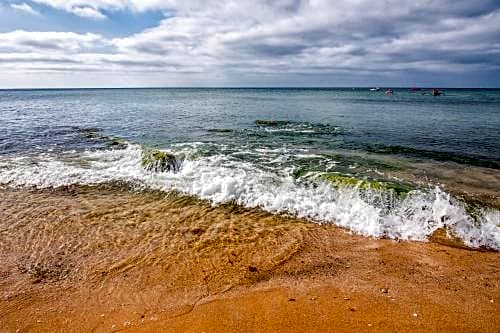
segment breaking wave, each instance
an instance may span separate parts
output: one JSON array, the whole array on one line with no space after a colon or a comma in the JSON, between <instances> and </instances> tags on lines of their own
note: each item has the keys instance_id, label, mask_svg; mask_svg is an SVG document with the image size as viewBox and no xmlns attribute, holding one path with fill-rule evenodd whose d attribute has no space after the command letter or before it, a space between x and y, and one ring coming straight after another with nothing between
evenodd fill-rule
<instances>
[{"instance_id":1,"label":"breaking wave","mask_svg":"<svg viewBox=\"0 0 500 333\"><path fill-rule=\"evenodd\" d=\"M321 223L332 223L362 235L394 239L424 241L438 229L444 228L450 236L459 237L469 247L485 247L500 251L500 215L498 210L483 210L475 219L468 214L464 204L438 188L412 191L404 196L399 196L390 191L363 189L355 186L334 186L325 180L312 180L297 179L290 175L257 168L255 164L234 159L226 155L199 156L196 144L173 146L169 153L185 156L177 172L157 172L145 169L142 161L143 147L129 143L125 149L110 149L85 152L66 156L62 158L47 154L38 156L35 160L25 157L0 159L0 184L15 186L35 186L39 188L56 187L75 184L94 185L112 182L125 182L138 189L150 189L168 192L176 191L208 200L215 204L233 202L250 208L259 207L269 212L293 215Z\"/></svg>"}]
</instances>

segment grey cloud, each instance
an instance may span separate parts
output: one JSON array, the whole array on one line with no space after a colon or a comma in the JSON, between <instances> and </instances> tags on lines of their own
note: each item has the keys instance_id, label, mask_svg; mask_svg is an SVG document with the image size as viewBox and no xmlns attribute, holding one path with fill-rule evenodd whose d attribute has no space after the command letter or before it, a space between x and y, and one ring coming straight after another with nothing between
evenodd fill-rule
<instances>
[{"instance_id":1,"label":"grey cloud","mask_svg":"<svg viewBox=\"0 0 500 333\"><path fill-rule=\"evenodd\" d=\"M38 49L42 49L61 50L65 48L63 46L58 44L51 41L43 40L36 40L32 39L34 40L24 40L19 42L17 45L30 47Z\"/></svg>"},{"instance_id":2,"label":"grey cloud","mask_svg":"<svg viewBox=\"0 0 500 333\"><path fill-rule=\"evenodd\" d=\"M213 80L235 80L258 73L262 76L280 78L311 76L344 75L382 77L407 73L420 78L415 72L436 74L463 73L474 76L477 71L499 71L500 45L500 2L485 0L421 0L353 1L341 0L337 1L319 0L238 1L234 0L206 2L202 1L109 1L77 0L79 6L86 6L100 12L104 10L167 10L174 15L159 22L157 26L127 37L108 40L100 36L75 34L69 35L21 32L0 34L0 54L19 53L38 53L46 57L47 66L54 59L69 54L74 54L73 61L82 68L109 70L110 66L115 73L126 73L130 70L145 71L199 73ZM67 3L61 0L40 0L40 2L65 10ZM75 67L68 62L68 69ZM39 64L45 60L35 60Z\"/></svg>"},{"instance_id":3,"label":"grey cloud","mask_svg":"<svg viewBox=\"0 0 500 333\"><path fill-rule=\"evenodd\" d=\"M124 66L129 67L127 66L149 67L156 67L160 68L165 67L177 67L180 65L176 63L170 63L166 61L156 60L139 60L125 59L121 60L109 59L102 59L103 63L107 63L112 64Z\"/></svg>"},{"instance_id":4,"label":"grey cloud","mask_svg":"<svg viewBox=\"0 0 500 333\"><path fill-rule=\"evenodd\" d=\"M37 57L37 58L22 56L17 56L6 58L2 58L0 54L0 64L24 63L30 64L34 63L59 64L79 64L80 61L72 59L55 58L47 57Z\"/></svg>"}]
</instances>

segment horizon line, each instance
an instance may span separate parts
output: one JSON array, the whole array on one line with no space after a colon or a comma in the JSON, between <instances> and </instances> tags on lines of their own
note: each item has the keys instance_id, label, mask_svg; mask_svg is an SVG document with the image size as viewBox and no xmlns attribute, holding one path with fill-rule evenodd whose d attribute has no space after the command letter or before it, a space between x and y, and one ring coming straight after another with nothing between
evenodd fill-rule
<instances>
[{"instance_id":1,"label":"horizon line","mask_svg":"<svg viewBox=\"0 0 500 333\"><path fill-rule=\"evenodd\" d=\"M500 89L500 87L456 87L448 86L450 87L442 86L147 86L113 87L95 87L83 86L81 87L24 87L4 88L0 87L0 91L25 90L105 90L134 89L369 89L373 88L386 89L445 89L492 89L490 90Z\"/></svg>"}]
</instances>

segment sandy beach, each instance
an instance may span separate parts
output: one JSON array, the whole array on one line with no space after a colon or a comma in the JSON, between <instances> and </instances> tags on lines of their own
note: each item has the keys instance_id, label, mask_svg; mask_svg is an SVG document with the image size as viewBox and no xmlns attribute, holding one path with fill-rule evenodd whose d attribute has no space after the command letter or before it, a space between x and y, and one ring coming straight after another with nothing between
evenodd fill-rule
<instances>
[{"instance_id":1,"label":"sandy beach","mask_svg":"<svg viewBox=\"0 0 500 333\"><path fill-rule=\"evenodd\" d=\"M133 332L243 333L250 332L453 332L500 333L500 0L465 1L361 0L200 1L193 0L0 0L0 333Z\"/></svg>"},{"instance_id":2,"label":"sandy beach","mask_svg":"<svg viewBox=\"0 0 500 333\"><path fill-rule=\"evenodd\" d=\"M496 332L500 326L500 257L498 252L468 249L459 242L447 239L444 231L436 232L430 242L402 242L358 236L329 224L322 225L291 217L276 215L231 204L217 206L191 197L153 192L135 192L116 186L85 187L79 186L46 190L1 188L0 194L0 332L69 332L84 331L107 332L119 331L140 332L240 332L439 331Z\"/></svg>"}]
</instances>

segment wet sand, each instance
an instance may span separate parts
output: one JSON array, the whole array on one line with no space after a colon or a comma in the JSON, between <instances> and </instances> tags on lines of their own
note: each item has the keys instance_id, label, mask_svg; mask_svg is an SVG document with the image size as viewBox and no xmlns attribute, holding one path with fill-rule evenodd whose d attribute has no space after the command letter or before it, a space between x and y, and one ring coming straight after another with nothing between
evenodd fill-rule
<instances>
[{"instance_id":1,"label":"wet sand","mask_svg":"<svg viewBox=\"0 0 500 333\"><path fill-rule=\"evenodd\" d=\"M463 331L496 332L500 326L500 255L496 252L469 249L439 233L428 243L381 240L354 235L332 225L320 225L289 217L272 215L256 209L247 209L231 204L215 207L194 198L156 193L135 193L122 188L102 186L98 188L74 187L54 190L0 189L0 332L136 331L221 332L416 331Z\"/></svg>"}]
</instances>

